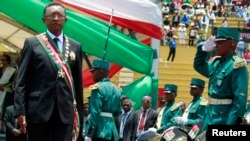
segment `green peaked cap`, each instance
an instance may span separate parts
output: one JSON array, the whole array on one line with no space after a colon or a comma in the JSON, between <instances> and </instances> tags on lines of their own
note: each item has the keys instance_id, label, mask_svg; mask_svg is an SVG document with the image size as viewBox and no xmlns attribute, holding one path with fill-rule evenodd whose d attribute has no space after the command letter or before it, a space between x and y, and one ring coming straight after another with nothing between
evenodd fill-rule
<instances>
[{"instance_id":1,"label":"green peaked cap","mask_svg":"<svg viewBox=\"0 0 250 141\"><path fill-rule=\"evenodd\" d=\"M190 87L194 88L199 87L203 87L204 89L205 85L205 81L201 79L197 78L192 78L191 81Z\"/></svg>"},{"instance_id":2,"label":"green peaked cap","mask_svg":"<svg viewBox=\"0 0 250 141\"><path fill-rule=\"evenodd\" d=\"M105 60L93 60L91 71L92 71L96 69L105 69L109 70L110 66L109 62Z\"/></svg>"},{"instance_id":3,"label":"green peaked cap","mask_svg":"<svg viewBox=\"0 0 250 141\"><path fill-rule=\"evenodd\" d=\"M217 28L217 33L216 31L215 38L216 38L215 41L219 41L223 40L232 39L238 41L239 41L240 36L240 32L236 29L228 27L221 27Z\"/></svg>"},{"instance_id":4,"label":"green peaked cap","mask_svg":"<svg viewBox=\"0 0 250 141\"><path fill-rule=\"evenodd\" d=\"M177 85L173 84L165 84L164 89L164 93L178 92L177 91Z\"/></svg>"}]
</instances>

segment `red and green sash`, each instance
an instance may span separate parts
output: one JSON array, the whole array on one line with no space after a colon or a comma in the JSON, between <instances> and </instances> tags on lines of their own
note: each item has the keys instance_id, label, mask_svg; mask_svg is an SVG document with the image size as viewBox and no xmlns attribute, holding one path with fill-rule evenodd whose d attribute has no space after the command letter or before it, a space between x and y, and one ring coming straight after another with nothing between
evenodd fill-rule
<instances>
[{"instance_id":1,"label":"red and green sash","mask_svg":"<svg viewBox=\"0 0 250 141\"><path fill-rule=\"evenodd\" d=\"M56 65L58 69L58 76L64 78L64 79L69 87L73 97L74 101L73 105L74 109L74 117L73 136L73 141L76 141L78 137L79 129L78 124L79 126L79 117L78 112L76 106L75 95L75 91L73 79L69 64L68 65L67 60L68 58L62 55L62 54L58 49L58 47L48 35L46 36L47 35L43 33L36 36L41 45L48 55L53 61Z\"/></svg>"}]
</instances>

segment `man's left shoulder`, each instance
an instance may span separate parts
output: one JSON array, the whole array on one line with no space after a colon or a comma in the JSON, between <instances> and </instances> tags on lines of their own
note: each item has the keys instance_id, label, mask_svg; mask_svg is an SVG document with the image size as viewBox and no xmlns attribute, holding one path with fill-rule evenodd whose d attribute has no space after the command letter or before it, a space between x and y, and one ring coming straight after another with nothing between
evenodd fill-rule
<instances>
[{"instance_id":1,"label":"man's left shoulder","mask_svg":"<svg viewBox=\"0 0 250 141\"><path fill-rule=\"evenodd\" d=\"M201 97L200 105L203 106L207 106L208 104L208 100L205 98Z\"/></svg>"},{"instance_id":2,"label":"man's left shoulder","mask_svg":"<svg viewBox=\"0 0 250 141\"><path fill-rule=\"evenodd\" d=\"M236 55L232 57L233 61L233 68L235 69L243 67L246 67L247 65L247 64L246 60Z\"/></svg>"},{"instance_id":3,"label":"man's left shoulder","mask_svg":"<svg viewBox=\"0 0 250 141\"><path fill-rule=\"evenodd\" d=\"M94 84L89 87L90 90L96 90L100 88L101 83L99 82L95 84Z\"/></svg>"},{"instance_id":4,"label":"man's left shoulder","mask_svg":"<svg viewBox=\"0 0 250 141\"><path fill-rule=\"evenodd\" d=\"M180 103L176 103L178 102L174 103L172 107L171 106L171 111L174 111L178 109L179 108L180 110Z\"/></svg>"}]
</instances>

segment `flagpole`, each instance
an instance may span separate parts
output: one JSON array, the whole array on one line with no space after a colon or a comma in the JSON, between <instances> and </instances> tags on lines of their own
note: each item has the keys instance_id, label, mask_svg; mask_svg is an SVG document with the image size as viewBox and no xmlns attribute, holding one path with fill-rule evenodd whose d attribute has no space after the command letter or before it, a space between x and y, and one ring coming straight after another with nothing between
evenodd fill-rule
<instances>
[{"instance_id":1,"label":"flagpole","mask_svg":"<svg viewBox=\"0 0 250 141\"><path fill-rule=\"evenodd\" d=\"M114 9L112 9L112 10L109 23L108 31L107 35L104 49L103 60L105 59L107 47L110 33L111 23L112 25L112 20Z\"/></svg>"}]
</instances>

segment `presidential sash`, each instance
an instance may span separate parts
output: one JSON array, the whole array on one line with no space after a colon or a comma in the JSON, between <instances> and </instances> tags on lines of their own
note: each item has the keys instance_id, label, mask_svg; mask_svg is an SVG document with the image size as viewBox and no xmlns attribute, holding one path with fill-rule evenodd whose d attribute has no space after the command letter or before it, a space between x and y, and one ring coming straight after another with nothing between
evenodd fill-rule
<instances>
[{"instance_id":1,"label":"presidential sash","mask_svg":"<svg viewBox=\"0 0 250 141\"><path fill-rule=\"evenodd\" d=\"M72 94L74 101L73 100L74 114L74 118L73 133L72 140L75 141L76 141L78 137L79 129L78 124L79 126L79 120L77 108L76 109L75 91L73 79L69 64L68 63L69 51L66 51L65 57L58 49L58 46L54 43L50 37L44 33L43 33L36 36L41 45L47 54L52 60L55 64L58 70L58 77L64 78ZM70 44L68 42L68 38L65 35L66 44ZM67 48L69 48L68 46Z\"/></svg>"}]
</instances>

